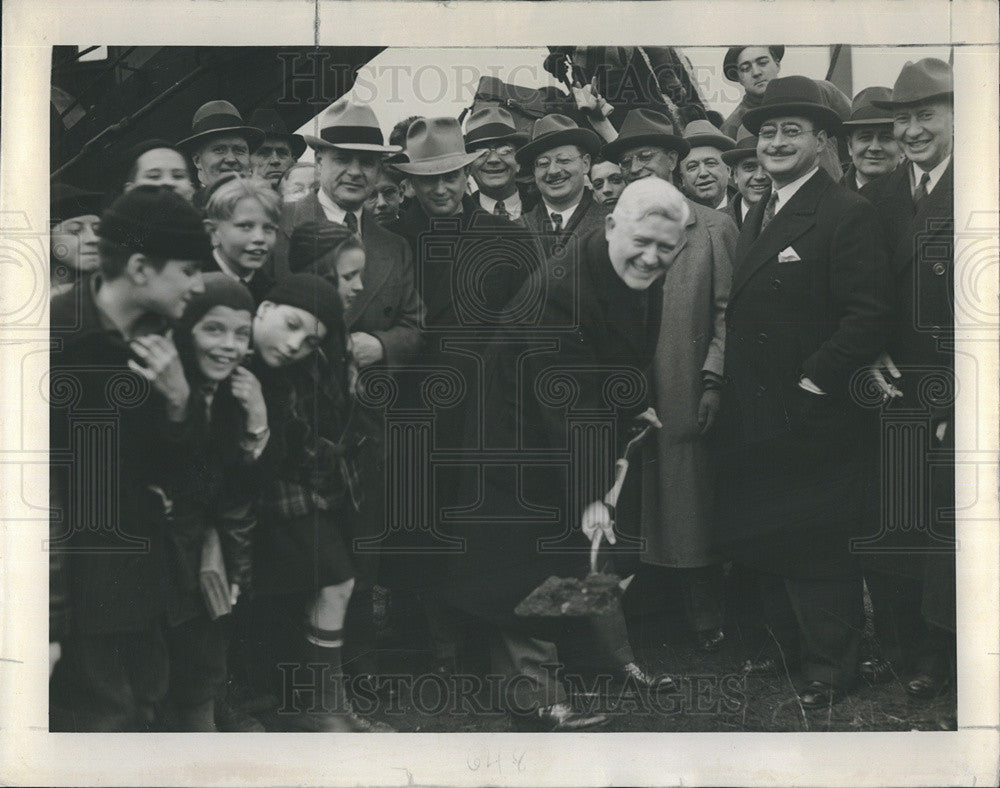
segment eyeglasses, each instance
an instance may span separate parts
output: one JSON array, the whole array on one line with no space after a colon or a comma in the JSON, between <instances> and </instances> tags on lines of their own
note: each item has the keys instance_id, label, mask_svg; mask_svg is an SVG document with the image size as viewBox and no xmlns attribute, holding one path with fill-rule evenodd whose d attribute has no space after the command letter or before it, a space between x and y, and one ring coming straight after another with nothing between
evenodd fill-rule
<instances>
[{"instance_id":1,"label":"eyeglasses","mask_svg":"<svg viewBox=\"0 0 1000 788\"><path fill-rule=\"evenodd\" d=\"M561 168L566 168L574 162L582 158L581 154L574 156L559 156L554 159L544 158L535 159L534 168L536 172L544 171L550 168L553 162Z\"/></svg>"},{"instance_id":2,"label":"eyeglasses","mask_svg":"<svg viewBox=\"0 0 1000 788\"><path fill-rule=\"evenodd\" d=\"M483 151L487 151L491 154L495 153L497 155L501 157L508 157L514 155L515 151L515 147L510 144L504 144L500 145L485 145L478 147L471 152L479 153Z\"/></svg>"},{"instance_id":3,"label":"eyeglasses","mask_svg":"<svg viewBox=\"0 0 1000 788\"><path fill-rule=\"evenodd\" d=\"M641 166L645 166L652 162L656 155L659 151L655 149L645 149L632 154L626 154L620 158L619 162L621 169L630 169L634 161L638 160Z\"/></svg>"},{"instance_id":4,"label":"eyeglasses","mask_svg":"<svg viewBox=\"0 0 1000 788\"><path fill-rule=\"evenodd\" d=\"M812 130L805 129L796 125L782 126L780 130L783 137L789 139L793 139ZM760 128L758 135L759 139L770 141L776 138L779 130L776 125L767 125Z\"/></svg>"}]
</instances>

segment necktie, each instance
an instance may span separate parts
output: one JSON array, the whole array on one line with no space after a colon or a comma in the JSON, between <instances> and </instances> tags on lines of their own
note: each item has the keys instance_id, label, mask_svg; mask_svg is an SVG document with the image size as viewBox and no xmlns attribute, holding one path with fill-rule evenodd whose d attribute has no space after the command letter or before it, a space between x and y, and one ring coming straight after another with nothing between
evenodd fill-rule
<instances>
[{"instance_id":1,"label":"necktie","mask_svg":"<svg viewBox=\"0 0 1000 788\"><path fill-rule=\"evenodd\" d=\"M501 217L505 219L509 219L509 214L502 200L496 202L494 207L493 214L497 216Z\"/></svg>"},{"instance_id":2,"label":"necktie","mask_svg":"<svg viewBox=\"0 0 1000 788\"><path fill-rule=\"evenodd\" d=\"M553 232L557 234L561 232L562 228L562 214L554 212L550 214L550 221Z\"/></svg>"},{"instance_id":3,"label":"necktie","mask_svg":"<svg viewBox=\"0 0 1000 788\"><path fill-rule=\"evenodd\" d=\"M773 191L770 196L766 205L762 221L761 228L762 232L774 217L776 212L776 205L778 197L777 192Z\"/></svg>"},{"instance_id":4,"label":"necktie","mask_svg":"<svg viewBox=\"0 0 1000 788\"><path fill-rule=\"evenodd\" d=\"M914 210L918 209L921 203L928 195L927 187L929 183L929 173L924 172L916 188L913 193L913 198Z\"/></svg>"},{"instance_id":5,"label":"necktie","mask_svg":"<svg viewBox=\"0 0 1000 788\"><path fill-rule=\"evenodd\" d=\"M346 212L344 219L344 224L352 233L357 235L359 231L358 221L356 215L352 212Z\"/></svg>"}]
</instances>

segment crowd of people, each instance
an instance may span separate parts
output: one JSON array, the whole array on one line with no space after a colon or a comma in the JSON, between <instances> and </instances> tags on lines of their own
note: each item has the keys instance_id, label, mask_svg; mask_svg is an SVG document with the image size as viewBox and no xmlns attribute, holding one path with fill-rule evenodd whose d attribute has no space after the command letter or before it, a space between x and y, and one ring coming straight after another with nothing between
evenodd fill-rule
<instances>
[{"instance_id":1,"label":"crowd of people","mask_svg":"<svg viewBox=\"0 0 1000 788\"><path fill-rule=\"evenodd\" d=\"M390 696L380 663L374 589L387 586L397 627L428 656L421 669L445 678L461 674L469 621L489 645L490 673L503 678L500 705L521 730L581 730L601 726L606 715L574 707L556 667L570 648L585 652L636 691L658 695L677 691L676 676L652 673L638 657L621 604L583 619L516 615L517 604L549 577L584 577L590 564L617 577L619 594L653 608L676 589L696 650L715 652L727 642L726 586L738 575L771 639L767 652L747 654L746 671L792 670L803 709L827 709L865 681L894 676L912 697L934 697L954 678L955 628L952 254L953 73L933 57L905 64L892 86L865 86L851 100L830 83L780 73L784 47L736 46L726 52L722 68L746 93L732 116L679 117L671 101L633 107L612 122L594 85L575 89L579 113L547 113L525 128L505 106L478 105L464 118L406 117L386 137L371 108L345 96L320 114L316 136L290 134L274 108L244 116L222 98L199 107L185 140L148 140L123 154L120 193L99 194L81 184L52 184L50 724L53 731L388 730L358 702ZM308 146L316 163L297 162Z\"/></svg>"}]
</instances>

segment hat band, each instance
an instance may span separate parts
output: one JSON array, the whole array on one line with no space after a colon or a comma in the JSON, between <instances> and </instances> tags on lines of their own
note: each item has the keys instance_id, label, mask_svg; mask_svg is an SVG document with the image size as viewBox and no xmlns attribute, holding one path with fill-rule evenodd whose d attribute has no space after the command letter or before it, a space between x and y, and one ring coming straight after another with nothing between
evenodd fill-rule
<instances>
[{"instance_id":1,"label":"hat band","mask_svg":"<svg viewBox=\"0 0 1000 788\"><path fill-rule=\"evenodd\" d=\"M201 119L196 123L192 125L192 134L198 134L218 129L224 129L237 127L241 127L245 125L241 118L227 113L220 113L211 115Z\"/></svg>"},{"instance_id":2,"label":"hat band","mask_svg":"<svg viewBox=\"0 0 1000 788\"><path fill-rule=\"evenodd\" d=\"M377 127L365 126L333 126L324 128L320 132L320 137L326 142L332 145L349 144L356 144L385 145L382 133Z\"/></svg>"},{"instance_id":3,"label":"hat band","mask_svg":"<svg viewBox=\"0 0 1000 788\"><path fill-rule=\"evenodd\" d=\"M482 126L468 133L466 139L466 145L473 144L480 140L487 139L494 139L517 135L518 133L517 129L502 123L490 123Z\"/></svg>"},{"instance_id":4,"label":"hat band","mask_svg":"<svg viewBox=\"0 0 1000 788\"><path fill-rule=\"evenodd\" d=\"M885 116L884 111L872 108L866 108L858 111L850 117L849 122L854 123L861 121L869 122L873 125L884 124L893 124L893 118Z\"/></svg>"}]
</instances>

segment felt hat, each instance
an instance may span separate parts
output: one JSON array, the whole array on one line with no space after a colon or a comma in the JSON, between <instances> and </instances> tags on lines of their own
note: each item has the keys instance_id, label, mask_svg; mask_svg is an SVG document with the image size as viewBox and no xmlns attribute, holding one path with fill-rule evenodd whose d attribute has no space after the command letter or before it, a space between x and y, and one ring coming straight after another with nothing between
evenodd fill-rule
<instances>
[{"instance_id":1,"label":"felt hat","mask_svg":"<svg viewBox=\"0 0 1000 788\"><path fill-rule=\"evenodd\" d=\"M187 155L191 154L213 136L228 134L239 136L246 140L249 148L253 150L263 142L265 132L245 123L241 115L234 105L224 100L214 100L201 105L192 118L191 135L178 142L176 147Z\"/></svg>"},{"instance_id":2,"label":"felt hat","mask_svg":"<svg viewBox=\"0 0 1000 788\"><path fill-rule=\"evenodd\" d=\"M334 147L351 150L384 153L395 153L401 150L400 146L386 144L375 114L370 106L354 101L349 94L341 98L321 113L318 119L319 129L319 136L303 135L307 144L314 149L324 149Z\"/></svg>"},{"instance_id":3,"label":"felt hat","mask_svg":"<svg viewBox=\"0 0 1000 788\"><path fill-rule=\"evenodd\" d=\"M684 138L691 148L702 147L714 147L722 152L730 150L735 146L734 140L723 134L708 120L696 119L687 124L684 130Z\"/></svg>"},{"instance_id":4,"label":"felt hat","mask_svg":"<svg viewBox=\"0 0 1000 788\"><path fill-rule=\"evenodd\" d=\"M745 49L751 46L758 46L751 44L745 44L728 48L723 63L723 74L726 79L733 82L738 82L738 59L741 52ZM785 51L785 47L780 45L770 45L766 47L770 52L772 57L776 62L780 63L783 57Z\"/></svg>"},{"instance_id":5,"label":"felt hat","mask_svg":"<svg viewBox=\"0 0 1000 788\"><path fill-rule=\"evenodd\" d=\"M479 109L472 113L466 123L465 141L466 149L470 149L474 146L489 143L505 142L517 146L523 145L528 139L528 135L517 130L513 117L507 110L500 107L487 106Z\"/></svg>"},{"instance_id":6,"label":"felt hat","mask_svg":"<svg viewBox=\"0 0 1000 788\"><path fill-rule=\"evenodd\" d=\"M517 152L516 159L522 166L531 166L535 158L546 151L565 145L576 145L592 156L599 152L602 144L601 138L592 130L579 127L570 117L560 114L548 114L535 121L532 126L530 141Z\"/></svg>"},{"instance_id":7,"label":"felt hat","mask_svg":"<svg viewBox=\"0 0 1000 788\"><path fill-rule=\"evenodd\" d=\"M406 156L409 161L392 163L395 168L407 174L418 175L439 175L455 171L484 156L486 151L466 152L465 144L458 119L450 117L418 118L409 127L406 140Z\"/></svg>"},{"instance_id":8,"label":"felt hat","mask_svg":"<svg viewBox=\"0 0 1000 788\"><path fill-rule=\"evenodd\" d=\"M84 190L66 183L54 182L50 186L50 223L54 225L71 218L90 215L101 216L105 196L101 193Z\"/></svg>"},{"instance_id":9,"label":"felt hat","mask_svg":"<svg viewBox=\"0 0 1000 788\"><path fill-rule=\"evenodd\" d=\"M690 151L690 145L677 131L668 117L657 111L646 109L634 109L627 114L622 124L618 138L604 145L601 153L606 159L618 163L622 153L626 150L647 145L676 151L680 159L686 157Z\"/></svg>"},{"instance_id":10,"label":"felt hat","mask_svg":"<svg viewBox=\"0 0 1000 788\"><path fill-rule=\"evenodd\" d=\"M324 278L310 273L295 273L286 277L269 291L264 300L277 304L281 304L299 308L313 315L324 324L329 334L334 334L341 328L343 321L343 308L341 299L336 288Z\"/></svg>"},{"instance_id":11,"label":"felt hat","mask_svg":"<svg viewBox=\"0 0 1000 788\"><path fill-rule=\"evenodd\" d=\"M872 100L875 108L891 110L899 107L910 106L934 99L953 98L954 93L952 68L945 62L936 58L925 58L915 62L908 61L903 67L895 83L890 97L886 100Z\"/></svg>"},{"instance_id":12,"label":"felt hat","mask_svg":"<svg viewBox=\"0 0 1000 788\"><path fill-rule=\"evenodd\" d=\"M820 127L831 133L836 133L840 129L841 119L835 111L825 104L822 91L816 81L804 76L795 75L786 77L773 79L767 85L761 105L746 112L742 121L747 130L754 134L758 134L762 123L770 118L786 116L802 116L810 119Z\"/></svg>"},{"instance_id":13,"label":"felt hat","mask_svg":"<svg viewBox=\"0 0 1000 788\"><path fill-rule=\"evenodd\" d=\"M853 99L849 119L841 122L843 126L892 125L893 119L887 110L875 106L874 101L884 102L890 100L891 94L890 88L881 86L863 88Z\"/></svg>"},{"instance_id":14,"label":"felt hat","mask_svg":"<svg viewBox=\"0 0 1000 788\"><path fill-rule=\"evenodd\" d=\"M116 199L101 216L97 236L132 251L166 259L205 262L212 258L212 248L202 221L203 217L191 204L171 190L143 185L135 188Z\"/></svg>"},{"instance_id":15,"label":"felt hat","mask_svg":"<svg viewBox=\"0 0 1000 788\"><path fill-rule=\"evenodd\" d=\"M303 154L307 146L303 136L289 132L286 125L276 110L272 108L259 108L253 112L249 122L251 126L261 129L265 134L265 138L277 138L287 143L290 147L293 157L297 159Z\"/></svg>"},{"instance_id":16,"label":"felt hat","mask_svg":"<svg viewBox=\"0 0 1000 788\"><path fill-rule=\"evenodd\" d=\"M756 157L757 136L751 134L741 125L738 130L738 138L735 147L727 151L722 153L722 158L725 164L732 166L746 158Z\"/></svg>"}]
</instances>

